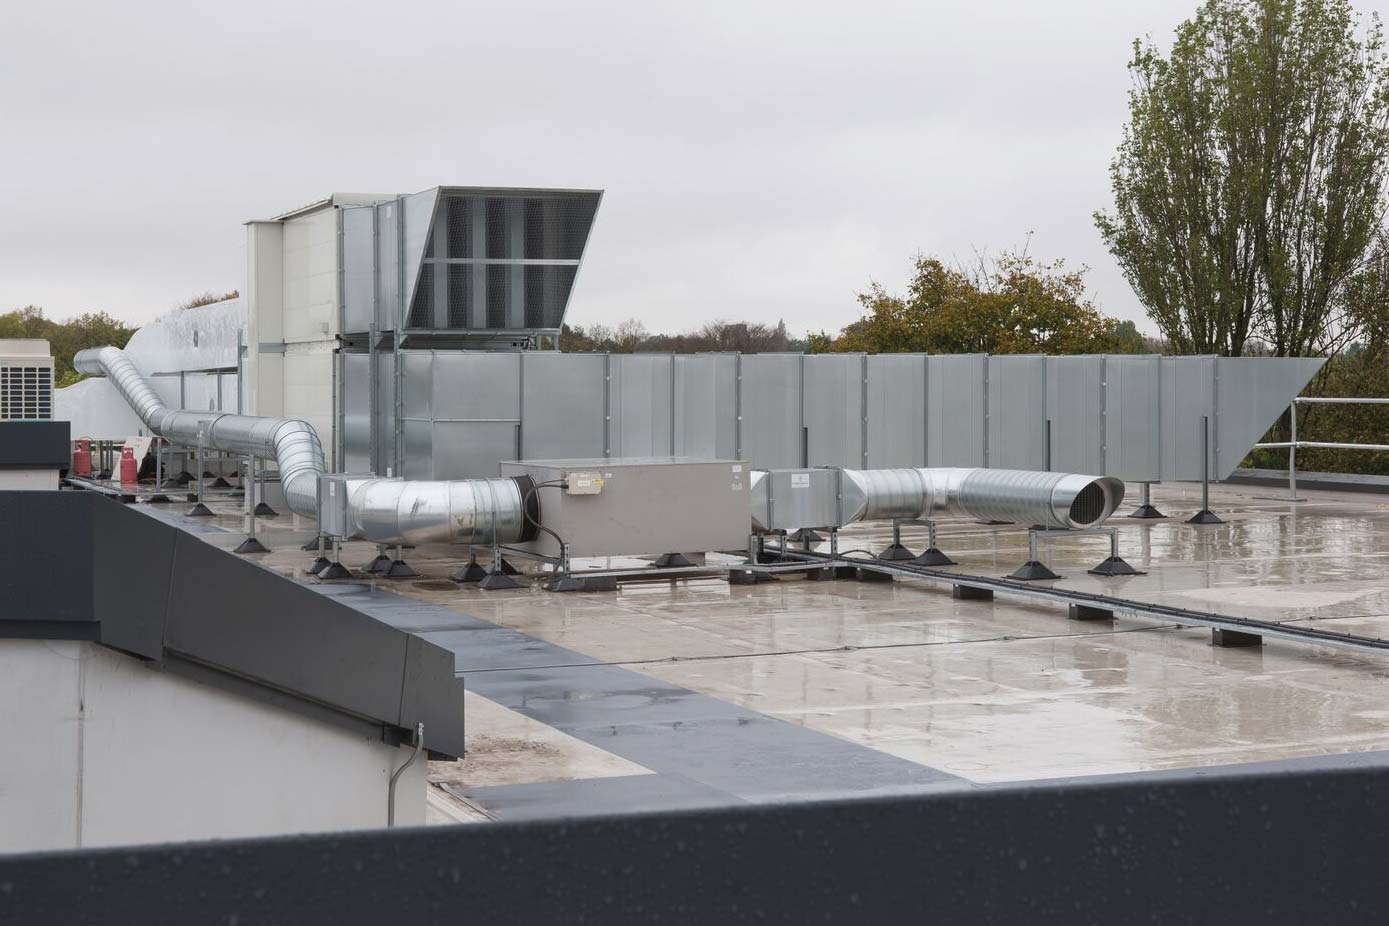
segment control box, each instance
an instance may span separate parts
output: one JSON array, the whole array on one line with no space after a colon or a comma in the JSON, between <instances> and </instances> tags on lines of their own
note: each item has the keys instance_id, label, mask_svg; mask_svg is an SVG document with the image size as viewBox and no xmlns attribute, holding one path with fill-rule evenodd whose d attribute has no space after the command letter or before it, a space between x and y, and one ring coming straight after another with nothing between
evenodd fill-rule
<instances>
[{"instance_id":1,"label":"control box","mask_svg":"<svg viewBox=\"0 0 1389 926\"><path fill-rule=\"evenodd\" d=\"M743 462L679 457L613 458L503 462L499 467L501 477L529 476L537 486L541 524L560 535L568 545L571 558L745 550L751 528L748 468ZM560 553L556 540L543 531L533 540L517 547L552 557Z\"/></svg>"}]
</instances>

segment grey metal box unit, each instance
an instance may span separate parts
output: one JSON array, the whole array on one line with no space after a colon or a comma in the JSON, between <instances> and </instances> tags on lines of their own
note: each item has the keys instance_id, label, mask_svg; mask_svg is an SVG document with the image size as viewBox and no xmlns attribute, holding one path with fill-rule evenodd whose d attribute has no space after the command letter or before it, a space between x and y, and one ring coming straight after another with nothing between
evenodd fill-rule
<instances>
[{"instance_id":1,"label":"grey metal box unit","mask_svg":"<svg viewBox=\"0 0 1389 926\"><path fill-rule=\"evenodd\" d=\"M537 489L542 524L565 539L572 557L699 552L746 549L751 524L747 466L739 461L672 457L631 457L501 462L501 476L530 476L537 484L567 482L570 487L549 486ZM560 552L554 538L543 533L536 539L519 547L553 557Z\"/></svg>"}]
</instances>

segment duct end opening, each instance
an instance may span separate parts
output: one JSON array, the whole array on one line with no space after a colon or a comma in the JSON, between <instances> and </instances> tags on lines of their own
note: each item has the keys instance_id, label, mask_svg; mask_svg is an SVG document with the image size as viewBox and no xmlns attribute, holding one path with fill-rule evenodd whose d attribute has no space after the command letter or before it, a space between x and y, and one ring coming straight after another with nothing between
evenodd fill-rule
<instances>
[{"instance_id":1,"label":"duct end opening","mask_svg":"<svg viewBox=\"0 0 1389 926\"><path fill-rule=\"evenodd\" d=\"M1090 477L1074 475L1065 477L1057 488L1061 490L1055 500L1065 506L1066 520L1071 528L1085 528L1097 526L1111 516L1123 500L1124 488L1122 481L1109 477ZM1066 495L1070 496L1069 503L1065 502ZM1062 510L1058 504L1058 514Z\"/></svg>"},{"instance_id":2,"label":"duct end opening","mask_svg":"<svg viewBox=\"0 0 1389 926\"><path fill-rule=\"evenodd\" d=\"M1088 526L1101 520L1105 514L1106 504L1106 494L1098 482L1092 482L1084 487L1076 496L1071 504L1068 515L1071 521L1082 526Z\"/></svg>"}]
</instances>

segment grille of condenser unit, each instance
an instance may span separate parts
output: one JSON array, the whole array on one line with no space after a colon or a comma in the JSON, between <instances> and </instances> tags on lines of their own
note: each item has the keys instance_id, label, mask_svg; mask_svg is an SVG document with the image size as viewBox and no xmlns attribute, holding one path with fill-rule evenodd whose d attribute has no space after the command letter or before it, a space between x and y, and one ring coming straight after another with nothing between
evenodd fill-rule
<instances>
[{"instance_id":1,"label":"grille of condenser unit","mask_svg":"<svg viewBox=\"0 0 1389 926\"><path fill-rule=\"evenodd\" d=\"M407 327L416 330L491 331L559 330L601 195L592 191L538 191L528 192L448 190L442 190L427 237L420 272L408 306Z\"/></svg>"},{"instance_id":2,"label":"grille of condenser unit","mask_svg":"<svg viewBox=\"0 0 1389 926\"><path fill-rule=\"evenodd\" d=\"M47 419L52 418L52 367L0 361L0 420Z\"/></svg>"}]
</instances>

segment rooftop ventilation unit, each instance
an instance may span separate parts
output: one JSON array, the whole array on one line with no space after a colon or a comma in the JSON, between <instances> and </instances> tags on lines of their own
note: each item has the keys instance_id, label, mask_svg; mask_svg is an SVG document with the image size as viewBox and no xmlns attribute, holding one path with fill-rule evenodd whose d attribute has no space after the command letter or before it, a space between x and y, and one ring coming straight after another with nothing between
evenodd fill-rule
<instances>
[{"instance_id":1,"label":"rooftop ventilation unit","mask_svg":"<svg viewBox=\"0 0 1389 926\"><path fill-rule=\"evenodd\" d=\"M52 418L53 364L48 342L41 339L0 339L0 420L46 420Z\"/></svg>"},{"instance_id":2,"label":"rooftop ventilation unit","mask_svg":"<svg viewBox=\"0 0 1389 926\"><path fill-rule=\"evenodd\" d=\"M442 187L369 204L342 207L343 332L348 335L379 331L399 331L403 337L451 336L473 342L538 346L540 338L557 338L601 197L599 191L541 190Z\"/></svg>"}]
</instances>

